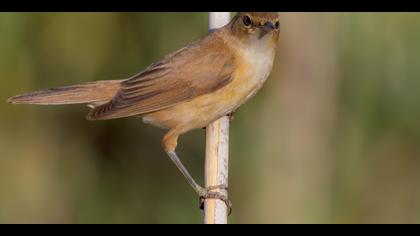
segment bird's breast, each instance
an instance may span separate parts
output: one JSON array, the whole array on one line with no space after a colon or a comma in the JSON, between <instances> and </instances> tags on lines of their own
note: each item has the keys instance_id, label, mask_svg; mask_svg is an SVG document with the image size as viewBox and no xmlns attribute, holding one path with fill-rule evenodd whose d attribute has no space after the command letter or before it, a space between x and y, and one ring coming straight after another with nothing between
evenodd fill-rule
<instances>
[{"instance_id":1,"label":"bird's breast","mask_svg":"<svg viewBox=\"0 0 420 236\"><path fill-rule=\"evenodd\" d=\"M256 93L262 86L268 77L272 69L274 59L275 49L268 46L264 43L257 43L252 46L240 48L238 49L237 58L237 69L235 73L235 77L232 84L232 88L233 92L237 95L240 100L240 104L244 103L249 99L256 94Z\"/></svg>"},{"instance_id":2,"label":"bird's breast","mask_svg":"<svg viewBox=\"0 0 420 236\"><path fill-rule=\"evenodd\" d=\"M273 64L274 54L274 49L266 48L261 45L255 45L255 47L246 48L235 50L235 69L233 73L231 82L220 89L211 93L199 96L189 101L180 103L172 107L148 115L143 118L145 122L166 128L181 127L183 131L206 126L211 122L220 117L234 111L253 96L260 89L270 73Z\"/></svg>"}]
</instances>

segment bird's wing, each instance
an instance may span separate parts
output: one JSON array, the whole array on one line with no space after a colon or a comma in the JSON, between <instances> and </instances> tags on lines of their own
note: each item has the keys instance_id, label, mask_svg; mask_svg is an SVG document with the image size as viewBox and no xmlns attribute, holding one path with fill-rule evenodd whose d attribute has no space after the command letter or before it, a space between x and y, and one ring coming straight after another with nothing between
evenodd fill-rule
<instances>
[{"instance_id":1,"label":"bird's wing","mask_svg":"<svg viewBox=\"0 0 420 236\"><path fill-rule=\"evenodd\" d=\"M234 70L234 58L232 53L222 39L206 37L198 41L167 56L163 59L153 64L140 73L121 83L121 87L113 99L109 102L95 108L89 113L88 118L92 120L103 119L109 119L141 115L161 110L175 105L181 102L187 101L204 94L210 93L225 86L231 81Z\"/></svg>"}]
</instances>

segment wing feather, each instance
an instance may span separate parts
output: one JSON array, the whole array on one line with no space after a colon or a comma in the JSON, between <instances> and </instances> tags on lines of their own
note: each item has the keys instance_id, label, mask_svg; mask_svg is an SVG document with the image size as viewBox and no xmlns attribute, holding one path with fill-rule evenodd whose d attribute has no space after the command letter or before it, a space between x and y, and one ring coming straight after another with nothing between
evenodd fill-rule
<instances>
[{"instance_id":1,"label":"wing feather","mask_svg":"<svg viewBox=\"0 0 420 236\"><path fill-rule=\"evenodd\" d=\"M175 105L181 102L187 101L204 94L210 93L225 86L231 81L234 68L234 58L221 38L214 35L210 35L193 43L165 57L160 61L151 65L143 71L132 77L122 82L119 90L114 98L109 102L95 108L89 113L88 118L92 120L103 119L110 119L131 116L137 116L161 110Z\"/></svg>"}]
</instances>

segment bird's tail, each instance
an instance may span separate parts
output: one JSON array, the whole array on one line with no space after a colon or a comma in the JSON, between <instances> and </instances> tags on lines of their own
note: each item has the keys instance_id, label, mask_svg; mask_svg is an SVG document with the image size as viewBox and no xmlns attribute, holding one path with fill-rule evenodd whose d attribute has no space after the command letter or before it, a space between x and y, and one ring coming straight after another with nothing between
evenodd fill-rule
<instances>
[{"instance_id":1,"label":"bird's tail","mask_svg":"<svg viewBox=\"0 0 420 236\"><path fill-rule=\"evenodd\" d=\"M11 97L7 101L13 104L26 104L49 105L76 104L81 104L85 103L92 104L98 104L107 102L112 99L117 92L120 87L121 80L107 80L103 81L98 81L84 84L60 87L18 95Z\"/></svg>"}]
</instances>

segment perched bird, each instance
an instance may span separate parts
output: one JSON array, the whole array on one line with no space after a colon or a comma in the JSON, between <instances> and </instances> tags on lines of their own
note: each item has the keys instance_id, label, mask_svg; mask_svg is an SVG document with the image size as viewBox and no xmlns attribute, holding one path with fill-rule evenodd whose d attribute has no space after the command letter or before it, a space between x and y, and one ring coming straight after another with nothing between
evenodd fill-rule
<instances>
[{"instance_id":1,"label":"perched bird","mask_svg":"<svg viewBox=\"0 0 420 236\"><path fill-rule=\"evenodd\" d=\"M169 156L201 198L219 198L226 201L225 197L212 194L211 189L205 189L198 185L181 162L175 151L178 137L182 134L191 130L204 127L223 116L231 113L256 94L270 74L272 67L279 35L279 18L277 13L240 12L233 17L229 24L211 32L206 36L193 42L155 62L139 73L127 79L98 81L79 85L61 87L14 96L7 100L14 104L30 104L49 105L72 104L87 104L91 109L87 116L88 120L105 120L126 117L142 117L143 121L169 130L162 140L164 149Z\"/></svg>"}]
</instances>

